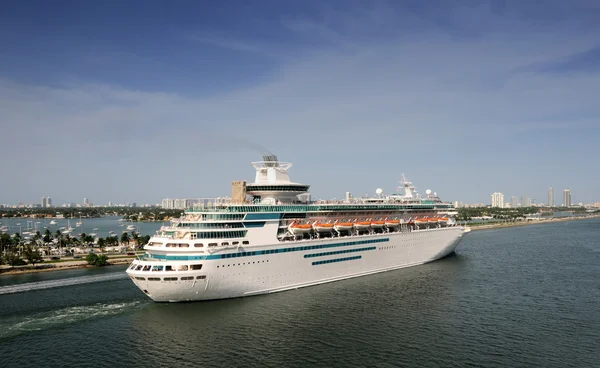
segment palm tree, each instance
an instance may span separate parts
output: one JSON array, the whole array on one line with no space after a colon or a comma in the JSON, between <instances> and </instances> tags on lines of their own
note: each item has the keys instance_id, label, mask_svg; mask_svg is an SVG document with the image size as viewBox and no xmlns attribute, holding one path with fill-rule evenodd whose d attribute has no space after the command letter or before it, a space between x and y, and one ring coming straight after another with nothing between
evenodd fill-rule
<instances>
[{"instance_id":1,"label":"palm tree","mask_svg":"<svg viewBox=\"0 0 600 368\"><path fill-rule=\"evenodd\" d=\"M121 244L125 243L129 244L130 239L129 234L125 232L121 236Z\"/></svg>"},{"instance_id":2,"label":"palm tree","mask_svg":"<svg viewBox=\"0 0 600 368\"><path fill-rule=\"evenodd\" d=\"M50 243L52 238L51 233L49 229L46 229L44 233L43 240L46 243Z\"/></svg>"}]
</instances>

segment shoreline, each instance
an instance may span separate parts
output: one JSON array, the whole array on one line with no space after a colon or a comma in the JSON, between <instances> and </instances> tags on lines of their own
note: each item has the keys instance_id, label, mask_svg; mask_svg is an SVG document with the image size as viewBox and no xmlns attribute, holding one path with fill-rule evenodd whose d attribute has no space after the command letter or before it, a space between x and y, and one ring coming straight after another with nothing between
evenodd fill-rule
<instances>
[{"instance_id":1,"label":"shoreline","mask_svg":"<svg viewBox=\"0 0 600 368\"><path fill-rule=\"evenodd\" d=\"M591 219L596 218L600 218L600 215L590 215L592 216L578 217L550 218L546 219L536 220L528 220L516 222L500 222L489 224L480 224L471 226L467 224L465 226L470 228L473 231L478 230L482 230L503 228L507 228L542 224L555 223L559 222L578 221Z\"/></svg>"},{"instance_id":2,"label":"shoreline","mask_svg":"<svg viewBox=\"0 0 600 368\"><path fill-rule=\"evenodd\" d=\"M129 264L136 257L128 257L126 258L120 258L109 260L107 265L99 267L87 264L87 261L72 261L59 263L47 264L47 265L52 267L33 268L29 267L15 268L5 268L4 270L0 270L0 278L4 275L17 275L33 273L58 271L87 268L97 268L114 266L118 265ZM38 267L44 264L41 264L36 267Z\"/></svg>"},{"instance_id":3,"label":"shoreline","mask_svg":"<svg viewBox=\"0 0 600 368\"><path fill-rule=\"evenodd\" d=\"M8 268L0 269L0 278L4 275L18 275L31 273L46 272L87 268L96 268L96 266L88 265L86 260L80 261L70 261L57 263L47 264L47 267L37 268L26 267L18 268ZM593 216L577 217L553 218L538 220L534 220L514 222L502 222L489 224L473 225L474 226L464 225L474 231L479 230L498 229L543 224L562 222L587 220L589 219L600 218L600 215L591 215ZM127 264L136 258L134 257L125 257L123 258L109 259L109 263L105 266L111 266Z\"/></svg>"}]
</instances>

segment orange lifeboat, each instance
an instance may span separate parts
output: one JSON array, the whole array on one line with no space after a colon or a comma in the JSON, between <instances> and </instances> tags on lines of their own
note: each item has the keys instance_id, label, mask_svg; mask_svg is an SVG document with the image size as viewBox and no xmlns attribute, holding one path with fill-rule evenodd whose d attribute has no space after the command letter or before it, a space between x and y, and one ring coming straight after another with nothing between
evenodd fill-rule
<instances>
[{"instance_id":1,"label":"orange lifeboat","mask_svg":"<svg viewBox=\"0 0 600 368\"><path fill-rule=\"evenodd\" d=\"M438 223L438 218L436 217L430 217L432 218L428 218L428 222L431 223Z\"/></svg>"},{"instance_id":2,"label":"orange lifeboat","mask_svg":"<svg viewBox=\"0 0 600 368\"><path fill-rule=\"evenodd\" d=\"M381 220L377 220L375 221L371 221L370 223L372 228L381 228L385 225L385 221Z\"/></svg>"},{"instance_id":3,"label":"orange lifeboat","mask_svg":"<svg viewBox=\"0 0 600 368\"><path fill-rule=\"evenodd\" d=\"M333 230L334 226L334 224L328 223L322 223L314 222L312 226L316 231L321 232L329 232Z\"/></svg>"},{"instance_id":4,"label":"orange lifeboat","mask_svg":"<svg viewBox=\"0 0 600 368\"><path fill-rule=\"evenodd\" d=\"M400 221L399 219L386 219L385 222L386 226L391 227L395 227L399 226L401 222Z\"/></svg>"},{"instance_id":5,"label":"orange lifeboat","mask_svg":"<svg viewBox=\"0 0 600 368\"><path fill-rule=\"evenodd\" d=\"M416 218L414 221L415 224L420 225L424 225L428 223L428 218L424 217L425 218Z\"/></svg>"},{"instance_id":6,"label":"orange lifeboat","mask_svg":"<svg viewBox=\"0 0 600 368\"><path fill-rule=\"evenodd\" d=\"M308 233L312 231L312 225L310 224L301 224L294 222L291 223L288 228L291 233L295 235L300 234Z\"/></svg>"},{"instance_id":7,"label":"orange lifeboat","mask_svg":"<svg viewBox=\"0 0 600 368\"><path fill-rule=\"evenodd\" d=\"M359 230L362 230L369 229L371 225L371 221L355 221L354 223L354 227Z\"/></svg>"},{"instance_id":8,"label":"orange lifeboat","mask_svg":"<svg viewBox=\"0 0 600 368\"><path fill-rule=\"evenodd\" d=\"M352 229L354 225L352 222L335 221L334 226L335 230L340 231L348 231Z\"/></svg>"}]
</instances>

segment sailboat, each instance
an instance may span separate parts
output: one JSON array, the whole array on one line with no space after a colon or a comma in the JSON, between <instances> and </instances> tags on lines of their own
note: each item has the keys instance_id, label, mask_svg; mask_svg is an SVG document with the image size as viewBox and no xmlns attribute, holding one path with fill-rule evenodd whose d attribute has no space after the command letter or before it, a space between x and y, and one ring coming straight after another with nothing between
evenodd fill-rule
<instances>
[{"instance_id":1,"label":"sailboat","mask_svg":"<svg viewBox=\"0 0 600 368\"><path fill-rule=\"evenodd\" d=\"M73 232L74 229L72 228L70 224L70 220L67 221L67 226L65 230L61 233L66 234L68 234L72 232Z\"/></svg>"}]
</instances>

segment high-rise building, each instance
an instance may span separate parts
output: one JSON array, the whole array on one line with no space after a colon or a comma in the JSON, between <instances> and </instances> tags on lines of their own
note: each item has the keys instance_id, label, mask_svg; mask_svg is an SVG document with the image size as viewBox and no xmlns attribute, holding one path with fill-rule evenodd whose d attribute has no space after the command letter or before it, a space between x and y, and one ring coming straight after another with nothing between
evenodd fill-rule
<instances>
[{"instance_id":1,"label":"high-rise building","mask_svg":"<svg viewBox=\"0 0 600 368\"><path fill-rule=\"evenodd\" d=\"M88 206L89 204L88 198L84 198L83 201L83 206Z\"/></svg>"},{"instance_id":2,"label":"high-rise building","mask_svg":"<svg viewBox=\"0 0 600 368\"><path fill-rule=\"evenodd\" d=\"M531 199L527 196L523 196L522 199L522 207L530 207L531 205Z\"/></svg>"},{"instance_id":3,"label":"high-rise building","mask_svg":"<svg viewBox=\"0 0 600 368\"><path fill-rule=\"evenodd\" d=\"M43 208L47 208L51 207L52 203L51 201L51 197L42 197L41 200L41 207Z\"/></svg>"},{"instance_id":4,"label":"high-rise building","mask_svg":"<svg viewBox=\"0 0 600 368\"><path fill-rule=\"evenodd\" d=\"M569 188L563 190L563 206L566 207L570 207L572 198L571 197L571 192Z\"/></svg>"},{"instance_id":5,"label":"high-rise building","mask_svg":"<svg viewBox=\"0 0 600 368\"><path fill-rule=\"evenodd\" d=\"M108 207L112 207L112 201L109 201L108 203Z\"/></svg>"},{"instance_id":6,"label":"high-rise building","mask_svg":"<svg viewBox=\"0 0 600 368\"><path fill-rule=\"evenodd\" d=\"M492 207L496 207L503 208L504 206L504 197L503 193L497 192L496 192L491 195L492 203Z\"/></svg>"},{"instance_id":7,"label":"high-rise building","mask_svg":"<svg viewBox=\"0 0 600 368\"><path fill-rule=\"evenodd\" d=\"M511 196L511 207L513 208L517 208L518 206L518 200L516 196Z\"/></svg>"},{"instance_id":8,"label":"high-rise building","mask_svg":"<svg viewBox=\"0 0 600 368\"><path fill-rule=\"evenodd\" d=\"M549 208L550 207L554 206L554 191L553 187L550 187L548 190L548 200L547 204Z\"/></svg>"}]
</instances>

